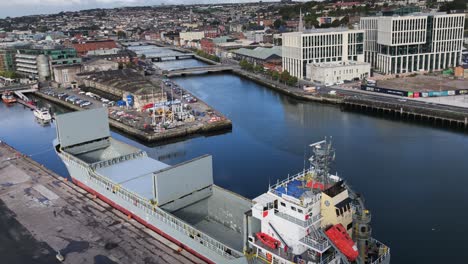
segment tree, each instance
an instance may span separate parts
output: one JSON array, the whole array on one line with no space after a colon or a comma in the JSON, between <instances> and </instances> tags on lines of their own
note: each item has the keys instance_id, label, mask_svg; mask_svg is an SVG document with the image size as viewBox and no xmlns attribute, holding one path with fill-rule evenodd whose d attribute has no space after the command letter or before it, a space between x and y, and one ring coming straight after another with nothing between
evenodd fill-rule
<instances>
[{"instance_id":1,"label":"tree","mask_svg":"<svg viewBox=\"0 0 468 264\"><path fill-rule=\"evenodd\" d=\"M289 79L291 76L287 70L283 71L280 75L280 81L283 81L281 82L286 83Z\"/></svg>"},{"instance_id":2,"label":"tree","mask_svg":"<svg viewBox=\"0 0 468 264\"><path fill-rule=\"evenodd\" d=\"M283 23L284 22L280 19L276 19L273 24L273 25L275 29L279 29L280 27Z\"/></svg>"},{"instance_id":3,"label":"tree","mask_svg":"<svg viewBox=\"0 0 468 264\"><path fill-rule=\"evenodd\" d=\"M274 80L278 80L280 75L277 71L273 71L272 74L272 79Z\"/></svg>"},{"instance_id":4,"label":"tree","mask_svg":"<svg viewBox=\"0 0 468 264\"><path fill-rule=\"evenodd\" d=\"M118 31L117 34L118 39L126 39L127 37L126 33L123 31Z\"/></svg>"},{"instance_id":5,"label":"tree","mask_svg":"<svg viewBox=\"0 0 468 264\"><path fill-rule=\"evenodd\" d=\"M262 65L257 65L254 67L254 71L257 73L263 73L264 71L264 69Z\"/></svg>"},{"instance_id":6,"label":"tree","mask_svg":"<svg viewBox=\"0 0 468 264\"><path fill-rule=\"evenodd\" d=\"M141 60L145 60L146 59L146 55L144 54L143 53L140 57Z\"/></svg>"},{"instance_id":7,"label":"tree","mask_svg":"<svg viewBox=\"0 0 468 264\"><path fill-rule=\"evenodd\" d=\"M11 71L0 71L0 76L6 77L7 78L14 79L18 77L19 76L15 73L17 72Z\"/></svg>"},{"instance_id":8,"label":"tree","mask_svg":"<svg viewBox=\"0 0 468 264\"><path fill-rule=\"evenodd\" d=\"M288 80L287 79L287 84L291 86L295 86L297 84L298 80L298 78L294 76L290 76Z\"/></svg>"}]
</instances>

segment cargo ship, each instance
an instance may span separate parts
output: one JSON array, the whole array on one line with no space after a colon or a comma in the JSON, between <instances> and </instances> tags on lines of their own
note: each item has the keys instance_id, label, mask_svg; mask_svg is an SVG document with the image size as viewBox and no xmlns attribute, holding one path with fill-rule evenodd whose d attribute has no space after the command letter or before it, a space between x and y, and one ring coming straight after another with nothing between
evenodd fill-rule
<instances>
[{"instance_id":1,"label":"cargo ship","mask_svg":"<svg viewBox=\"0 0 468 264\"><path fill-rule=\"evenodd\" d=\"M151 158L144 151L112 138L110 134L106 109L95 109L64 114L56 116L57 137L54 141L55 151L65 164L74 183L139 222L170 240L207 263L303 263L307 264L324 263L390 263L390 249L384 244L371 237L370 214L359 195L355 194L340 177L330 174L328 167L335 157L329 139L311 145L313 154L308 168L269 187L267 192L251 200L217 186L213 181L212 156L206 155L172 166Z\"/></svg>"}]
</instances>

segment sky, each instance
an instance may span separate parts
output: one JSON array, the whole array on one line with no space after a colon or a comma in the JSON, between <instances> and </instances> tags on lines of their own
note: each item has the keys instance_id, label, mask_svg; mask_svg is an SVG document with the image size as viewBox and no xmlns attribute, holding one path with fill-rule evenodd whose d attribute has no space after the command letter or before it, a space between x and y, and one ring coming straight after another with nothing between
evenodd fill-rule
<instances>
[{"instance_id":1,"label":"sky","mask_svg":"<svg viewBox=\"0 0 468 264\"><path fill-rule=\"evenodd\" d=\"M62 11L75 11L96 8L110 8L126 6L159 5L163 3L167 5L172 4L211 4L222 3L257 2L250 0L0 0L0 18L4 18L8 16L12 17L41 14L49 14L58 13Z\"/></svg>"}]
</instances>

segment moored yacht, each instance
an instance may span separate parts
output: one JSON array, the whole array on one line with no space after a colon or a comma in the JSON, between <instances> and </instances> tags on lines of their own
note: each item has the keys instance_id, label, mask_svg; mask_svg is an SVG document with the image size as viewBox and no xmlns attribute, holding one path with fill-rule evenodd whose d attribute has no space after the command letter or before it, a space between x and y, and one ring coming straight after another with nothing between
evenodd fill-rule
<instances>
[{"instance_id":1,"label":"moored yacht","mask_svg":"<svg viewBox=\"0 0 468 264\"><path fill-rule=\"evenodd\" d=\"M34 116L38 119L43 120L41 121L46 121L48 122L52 120L52 117L48 109L44 108L38 108L34 110Z\"/></svg>"}]
</instances>

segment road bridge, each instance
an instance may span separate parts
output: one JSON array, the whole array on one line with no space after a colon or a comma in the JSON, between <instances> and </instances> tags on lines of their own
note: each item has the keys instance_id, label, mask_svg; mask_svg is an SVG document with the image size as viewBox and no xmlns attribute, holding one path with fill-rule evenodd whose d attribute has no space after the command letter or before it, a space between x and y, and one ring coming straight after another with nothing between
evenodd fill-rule
<instances>
[{"instance_id":1,"label":"road bridge","mask_svg":"<svg viewBox=\"0 0 468 264\"><path fill-rule=\"evenodd\" d=\"M165 74L168 77L178 76L183 75L187 75L196 74L207 73L218 72L231 71L235 68L234 67L229 65L208 65L210 66L205 66L186 68L180 68L167 71L169 73Z\"/></svg>"},{"instance_id":2,"label":"road bridge","mask_svg":"<svg viewBox=\"0 0 468 264\"><path fill-rule=\"evenodd\" d=\"M196 54L190 53L170 52L171 53L166 53L158 55L148 55L146 58L151 60L153 62L158 62L172 60L191 59L193 59L195 55Z\"/></svg>"},{"instance_id":3,"label":"road bridge","mask_svg":"<svg viewBox=\"0 0 468 264\"><path fill-rule=\"evenodd\" d=\"M18 85L6 86L0 87L0 93L2 93L6 91L17 92L26 93L38 91L37 84L29 84L27 85Z\"/></svg>"}]
</instances>

